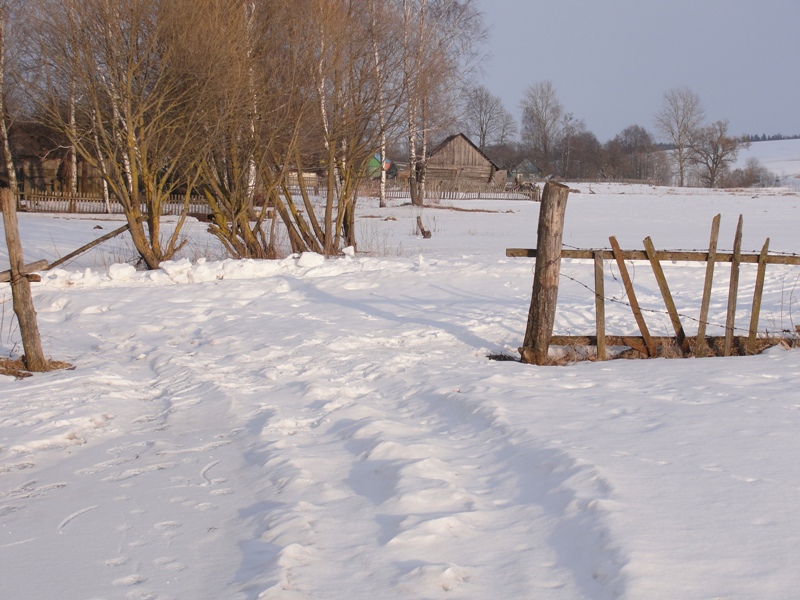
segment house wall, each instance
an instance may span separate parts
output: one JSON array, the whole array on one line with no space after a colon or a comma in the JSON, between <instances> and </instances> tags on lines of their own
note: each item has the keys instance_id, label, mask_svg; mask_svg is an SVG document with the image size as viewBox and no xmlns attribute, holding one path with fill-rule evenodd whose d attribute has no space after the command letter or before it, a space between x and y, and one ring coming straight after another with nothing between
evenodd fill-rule
<instances>
[{"instance_id":1,"label":"house wall","mask_svg":"<svg viewBox=\"0 0 800 600\"><path fill-rule=\"evenodd\" d=\"M69 181L68 164L59 159L47 158L26 158L17 161L17 175L22 191L50 192L65 193L69 190ZM78 164L78 194L98 194L102 192L102 181L97 171L81 160Z\"/></svg>"},{"instance_id":2,"label":"house wall","mask_svg":"<svg viewBox=\"0 0 800 600\"><path fill-rule=\"evenodd\" d=\"M489 183L493 174L493 165L468 142L463 137L459 136L454 138L444 146L438 149L428 160L426 174L428 179L436 181Z\"/></svg>"}]
</instances>

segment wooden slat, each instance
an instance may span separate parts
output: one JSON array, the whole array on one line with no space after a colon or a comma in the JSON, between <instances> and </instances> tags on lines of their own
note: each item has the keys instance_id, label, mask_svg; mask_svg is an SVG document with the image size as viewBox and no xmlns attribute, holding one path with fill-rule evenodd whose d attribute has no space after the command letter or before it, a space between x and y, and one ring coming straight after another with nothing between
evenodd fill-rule
<instances>
[{"instance_id":1,"label":"wooden slat","mask_svg":"<svg viewBox=\"0 0 800 600\"><path fill-rule=\"evenodd\" d=\"M40 260L24 265L20 274L27 275L36 271L45 270L48 265L48 260ZM7 270L0 272L0 283L3 283L11 281L11 270Z\"/></svg>"},{"instance_id":2,"label":"wooden slat","mask_svg":"<svg viewBox=\"0 0 800 600\"><path fill-rule=\"evenodd\" d=\"M715 268L716 256L716 250L718 242L721 214L718 214L713 218L708 251L707 258L706 272L698 328L696 348L695 352L696 356L701 357L706 352L707 346L705 335L707 325L713 282L713 276Z\"/></svg>"},{"instance_id":3,"label":"wooden slat","mask_svg":"<svg viewBox=\"0 0 800 600\"><path fill-rule=\"evenodd\" d=\"M761 256L762 260L759 261L754 292L748 341L746 347L749 354L755 353L758 324L765 278L766 262L770 240L767 238L761 252Z\"/></svg>"},{"instance_id":4,"label":"wooden slat","mask_svg":"<svg viewBox=\"0 0 800 600\"><path fill-rule=\"evenodd\" d=\"M654 356L656 352L656 348L649 333L648 329L639 305L627 268L623 254L615 237L611 236L609 239L611 245L614 250L614 257L618 265L631 308L645 343L648 356Z\"/></svg>"},{"instance_id":5,"label":"wooden slat","mask_svg":"<svg viewBox=\"0 0 800 600\"><path fill-rule=\"evenodd\" d=\"M682 324L663 271L661 264L656 255L656 251L651 238L648 236L643 242L655 276L673 326L678 344L683 354L687 355L690 351Z\"/></svg>"},{"instance_id":6,"label":"wooden slat","mask_svg":"<svg viewBox=\"0 0 800 600\"><path fill-rule=\"evenodd\" d=\"M734 240L733 255L733 260L731 266L731 274L730 279L725 334L724 356L730 356L732 349L732 343L735 324L735 316L738 291L739 271L743 223L743 216L740 215Z\"/></svg>"},{"instance_id":7,"label":"wooden slat","mask_svg":"<svg viewBox=\"0 0 800 600\"><path fill-rule=\"evenodd\" d=\"M605 335L607 346L627 346L641 353L646 356L648 351L642 336L629 336ZM554 335L551 339L551 344L557 346L568 346L572 345L579 346L594 346L597 342L596 336ZM657 345L665 346L675 342L675 338L667 336L651 336L652 341ZM721 349L724 343L724 336L714 336L707 338L711 345ZM733 336L733 346L739 348L744 348L747 342L747 336ZM691 345L697 339L691 336L686 336Z\"/></svg>"}]
</instances>

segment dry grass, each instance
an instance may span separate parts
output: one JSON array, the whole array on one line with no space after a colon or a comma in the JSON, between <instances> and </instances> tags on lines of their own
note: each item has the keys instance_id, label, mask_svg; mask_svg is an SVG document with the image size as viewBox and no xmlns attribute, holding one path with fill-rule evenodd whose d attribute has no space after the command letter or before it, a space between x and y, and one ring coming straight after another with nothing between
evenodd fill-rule
<instances>
[{"instance_id":1,"label":"dry grass","mask_svg":"<svg viewBox=\"0 0 800 600\"><path fill-rule=\"evenodd\" d=\"M597 350L596 346L583 343L576 343L564 345L551 345L546 366L565 366L585 361L593 362L598 360ZM669 359L696 358L695 345L692 338L689 353L684 355L676 341L657 345L655 356L649 357L641 351L630 347L615 351L608 350L606 360L628 359L665 358ZM772 347L781 346L787 349L793 349L800 348L800 337L769 336L758 338L753 353L748 352L742 343L735 343L731 351L731 356L740 356L757 355ZM702 357L724 357L724 348L721 338L714 338L711 345ZM520 358L504 353L486 355L490 360L523 362Z\"/></svg>"},{"instance_id":2,"label":"dry grass","mask_svg":"<svg viewBox=\"0 0 800 600\"><path fill-rule=\"evenodd\" d=\"M28 371L23 357L18 359L4 358L0 357L0 376L9 376L21 379L33 376L32 372ZM68 363L60 361L49 361L46 371L65 370L75 369L75 367Z\"/></svg>"}]
</instances>

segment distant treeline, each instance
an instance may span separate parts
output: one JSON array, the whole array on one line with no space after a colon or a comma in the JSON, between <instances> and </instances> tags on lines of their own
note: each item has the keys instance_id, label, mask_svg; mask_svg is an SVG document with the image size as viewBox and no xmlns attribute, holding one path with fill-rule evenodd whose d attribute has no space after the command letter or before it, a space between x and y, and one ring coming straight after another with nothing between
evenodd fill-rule
<instances>
[{"instance_id":1,"label":"distant treeline","mask_svg":"<svg viewBox=\"0 0 800 600\"><path fill-rule=\"evenodd\" d=\"M781 134L777 134L769 136L762 134L760 135L757 134L753 135L746 135L742 137L750 142L769 141L789 140L796 139L800 139L800 134L788 136L785 136Z\"/></svg>"}]
</instances>

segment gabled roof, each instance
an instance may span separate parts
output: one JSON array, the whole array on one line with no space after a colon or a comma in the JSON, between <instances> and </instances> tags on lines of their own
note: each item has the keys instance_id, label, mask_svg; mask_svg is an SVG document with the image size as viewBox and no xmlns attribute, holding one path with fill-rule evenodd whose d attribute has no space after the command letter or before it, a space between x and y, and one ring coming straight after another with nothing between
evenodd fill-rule
<instances>
[{"instance_id":1,"label":"gabled roof","mask_svg":"<svg viewBox=\"0 0 800 600\"><path fill-rule=\"evenodd\" d=\"M431 157L438 153L455 139L459 137L463 138L473 149L489 163L491 164L495 171L501 170L499 166L482 151L463 133L459 133L447 137L435 148L431 151L430 155Z\"/></svg>"}]
</instances>

